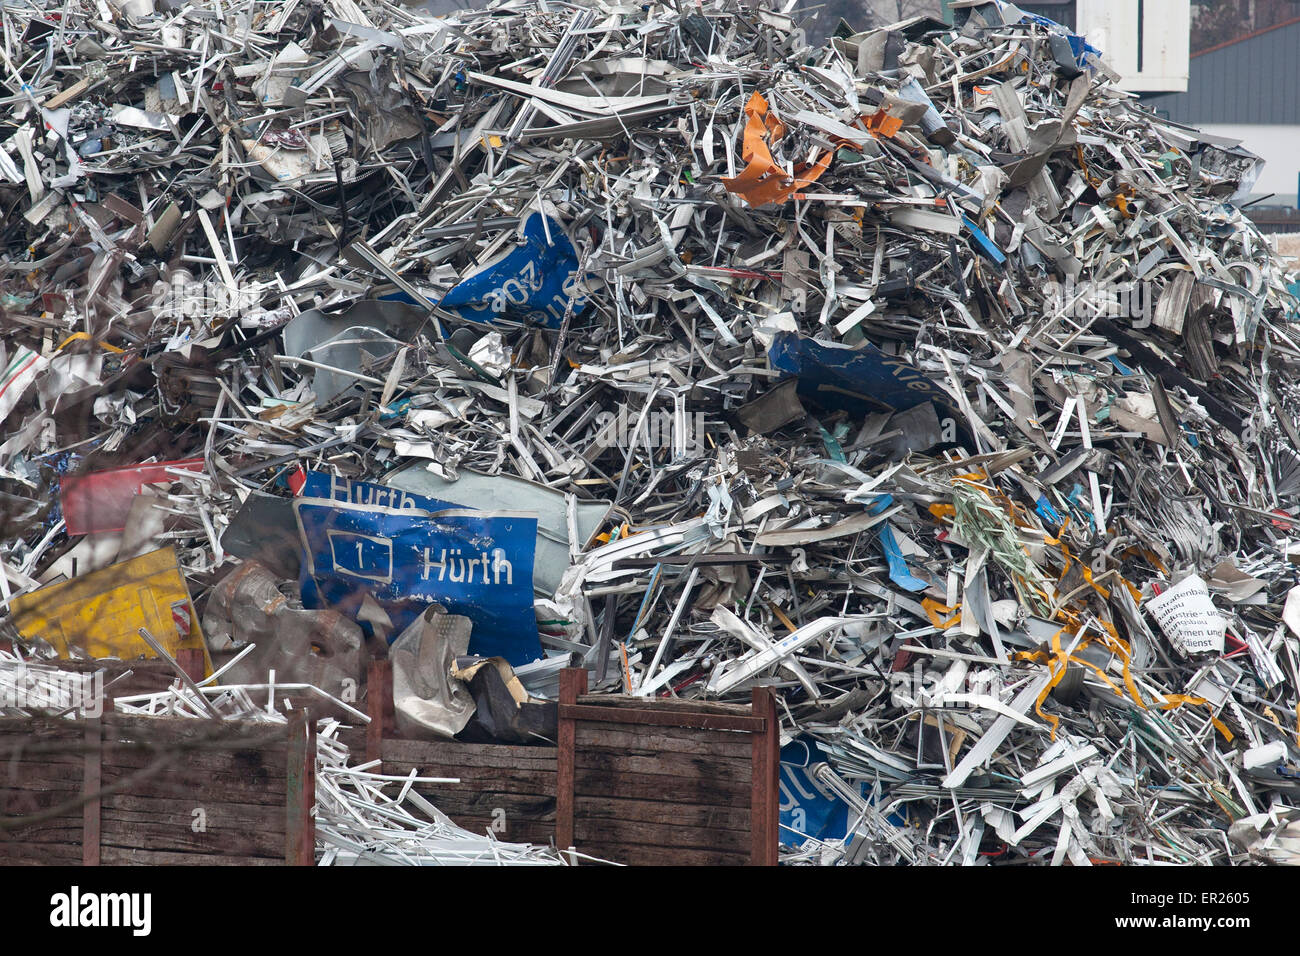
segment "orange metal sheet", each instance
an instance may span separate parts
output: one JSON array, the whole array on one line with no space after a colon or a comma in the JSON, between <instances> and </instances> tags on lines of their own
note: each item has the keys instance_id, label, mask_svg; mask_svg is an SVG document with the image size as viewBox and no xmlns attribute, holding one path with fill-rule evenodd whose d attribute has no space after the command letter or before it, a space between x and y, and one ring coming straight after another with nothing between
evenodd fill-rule
<instances>
[{"instance_id":1,"label":"orange metal sheet","mask_svg":"<svg viewBox=\"0 0 1300 956\"><path fill-rule=\"evenodd\" d=\"M747 118L742 144L742 158L748 165L735 177L722 179L724 187L756 208L770 203L781 204L816 181L829 167L833 153L828 150L815 164L798 166L792 173L784 170L774 161L769 145L781 139L785 132L785 127L769 110L767 100L756 91L746 104L745 111Z\"/></svg>"}]
</instances>

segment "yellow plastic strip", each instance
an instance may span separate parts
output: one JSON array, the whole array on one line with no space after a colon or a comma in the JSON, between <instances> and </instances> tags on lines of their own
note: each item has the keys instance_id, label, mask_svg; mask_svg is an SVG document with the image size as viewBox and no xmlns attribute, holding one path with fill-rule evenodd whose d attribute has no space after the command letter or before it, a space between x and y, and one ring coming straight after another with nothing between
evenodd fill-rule
<instances>
[{"instance_id":1,"label":"yellow plastic strip","mask_svg":"<svg viewBox=\"0 0 1300 956\"><path fill-rule=\"evenodd\" d=\"M1171 710L1184 705L1203 705L1212 709L1213 705L1206 699L1192 695L1172 694L1165 695L1165 703L1160 705L1162 710ZM1232 732L1217 718L1212 713L1210 718L1212 726L1224 737L1227 742L1231 742L1234 738Z\"/></svg>"},{"instance_id":2,"label":"yellow plastic strip","mask_svg":"<svg viewBox=\"0 0 1300 956\"><path fill-rule=\"evenodd\" d=\"M1127 643L1120 639L1113 625L1109 622L1099 621L1108 638L1107 647L1121 658L1123 680L1131 696L1141 709L1149 709L1140 694L1131 673L1131 653Z\"/></svg>"},{"instance_id":3,"label":"yellow plastic strip","mask_svg":"<svg viewBox=\"0 0 1300 956\"><path fill-rule=\"evenodd\" d=\"M1058 660L1061 665L1059 669L1051 671L1051 676L1035 702L1035 711L1040 717L1051 725L1050 737L1054 742L1060 718L1043 712L1042 706L1052 690L1064 677L1068 662L1064 659L1065 655L1060 646L1060 636L1064 629L1063 627L1052 636L1051 643L1053 652L1052 659L1047 662L1050 670Z\"/></svg>"},{"instance_id":4,"label":"yellow plastic strip","mask_svg":"<svg viewBox=\"0 0 1300 956\"><path fill-rule=\"evenodd\" d=\"M941 630L945 630L961 621L960 605L950 608L928 597L922 599L921 604L934 628ZM942 615L952 615L945 620Z\"/></svg>"},{"instance_id":5,"label":"yellow plastic strip","mask_svg":"<svg viewBox=\"0 0 1300 956\"><path fill-rule=\"evenodd\" d=\"M60 351L72 342L80 340L87 340L103 349L118 354L125 354L125 350L102 341L92 340L90 336L84 331L79 331L70 335L57 347L55 351Z\"/></svg>"}]
</instances>

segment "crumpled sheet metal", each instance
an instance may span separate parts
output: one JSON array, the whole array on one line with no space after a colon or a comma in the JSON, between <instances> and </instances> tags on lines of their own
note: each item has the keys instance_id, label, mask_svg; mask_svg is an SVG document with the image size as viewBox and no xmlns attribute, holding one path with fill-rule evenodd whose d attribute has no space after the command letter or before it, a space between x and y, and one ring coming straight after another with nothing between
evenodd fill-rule
<instances>
[{"instance_id":1,"label":"crumpled sheet metal","mask_svg":"<svg viewBox=\"0 0 1300 956\"><path fill-rule=\"evenodd\" d=\"M446 614L431 608L414 621L389 648L389 658L392 662L394 709L398 729L403 736L417 739L423 737L450 739L462 731L475 712L475 702L466 683L452 676L456 658L466 655L470 638L471 622L463 616Z\"/></svg>"},{"instance_id":2,"label":"crumpled sheet metal","mask_svg":"<svg viewBox=\"0 0 1300 956\"><path fill-rule=\"evenodd\" d=\"M149 548L172 546L200 611L231 564L257 558L258 518L299 468L393 487L414 478L507 502L527 481L542 538L534 606L545 657L515 674L524 692L540 697L568 662L589 667L594 691L745 702L756 683L773 687L800 800L781 819L789 862L934 865L1245 863L1288 860L1300 760L1300 543L1300 354L1288 277L1240 208L1260 162L1239 144L1154 117L1115 86L1103 50L1007 3L958 2L953 27L922 17L809 48L790 15L722 0L692 6L506 1L436 20L381 0L252 9L237 2L101 23L98 6L52 2L3 10L8 124L0 142L2 369L0 603ZM154 486L118 542L69 534L56 494L61 477L193 458L204 466ZM282 584L293 564L277 521L263 532ZM310 325L310 347L360 324L368 341L311 352L295 336ZM17 42L36 21L61 25L73 43ZM203 59L165 52L200 44Z\"/></svg>"},{"instance_id":3,"label":"crumpled sheet metal","mask_svg":"<svg viewBox=\"0 0 1300 956\"><path fill-rule=\"evenodd\" d=\"M211 650L229 653L255 646L224 670L223 679L232 684L266 683L273 672L278 682L310 684L346 701L359 701L365 688L364 645L361 628L333 609L305 610L293 597L282 592L280 578L259 562L253 559L240 564L212 590L203 617L204 633Z\"/></svg>"}]
</instances>

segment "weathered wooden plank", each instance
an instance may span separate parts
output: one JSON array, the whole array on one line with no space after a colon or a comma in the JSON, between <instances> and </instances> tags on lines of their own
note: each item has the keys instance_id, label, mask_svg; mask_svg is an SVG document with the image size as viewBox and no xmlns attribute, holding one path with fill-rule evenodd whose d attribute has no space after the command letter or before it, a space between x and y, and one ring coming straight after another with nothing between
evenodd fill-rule
<instances>
[{"instance_id":1,"label":"weathered wooden plank","mask_svg":"<svg viewBox=\"0 0 1300 956\"><path fill-rule=\"evenodd\" d=\"M185 741L207 741L224 749L281 747L285 746L286 732L284 725L233 720L223 721L197 719L149 717L113 713L104 714L104 741L138 741L157 744Z\"/></svg>"},{"instance_id":2,"label":"weathered wooden plank","mask_svg":"<svg viewBox=\"0 0 1300 956\"><path fill-rule=\"evenodd\" d=\"M172 765L191 769L194 773L219 772L234 772L261 779L280 779L286 776L286 748L261 749L243 748L234 750L208 746L195 749L182 745L164 745L154 748L107 746L103 749L102 766L106 769L134 770L145 767L164 759Z\"/></svg>"},{"instance_id":3,"label":"weathered wooden plank","mask_svg":"<svg viewBox=\"0 0 1300 956\"><path fill-rule=\"evenodd\" d=\"M169 786L172 781L164 777L154 777L144 786L106 793L103 798L103 805L129 808L138 804L143 806L156 802L162 805L175 807L187 804L191 807L199 804L208 805L283 807L286 799L287 790L283 785L276 787L254 787L233 777L224 777L221 781L203 780L200 785L190 785L191 781L183 781L184 786Z\"/></svg>"},{"instance_id":4,"label":"weathered wooden plank","mask_svg":"<svg viewBox=\"0 0 1300 956\"><path fill-rule=\"evenodd\" d=\"M283 865L286 839L283 830L284 808L277 808L273 814L257 817L245 812L226 817L219 808L203 807L205 817L195 817L188 813L160 817L152 813L106 809L102 811L101 862L111 863L109 848L214 855L271 857ZM195 831L194 825L203 825L203 830Z\"/></svg>"},{"instance_id":5,"label":"weathered wooden plank","mask_svg":"<svg viewBox=\"0 0 1300 956\"><path fill-rule=\"evenodd\" d=\"M751 809L753 821L751 836L751 864L763 866L777 866L779 858L779 727L774 697L769 687L759 687L752 690L751 706L754 713L765 718L766 732L752 736L752 775Z\"/></svg>"},{"instance_id":6,"label":"weathered wooden plank","mask_svg":"<svg viewBox=\"0 0 1300 956\"><path fill-rule=\"evenodd\" d=\"M15 840L0 840L0 865L9 866L46 866L50 865L75 866L82 864L82 848L79 839L74 843L45 843Z\"/></svg>"},{"instance_id":7,"label":"weathered wooden plank","mask_svg":"<svg viewBox=\"0 0 1300 956\"><path fill-rule=\"evenodd\" d=\"M0 815L24 812L22 805L39 805L44 809L72 795L82 793L80 775L76 781L66 777L51 781L44 781L39 774L33 774L18 781L0 780ZM8 809L12 803L15 809Z\"/></svg>"},{"instance_id":8,"label":"weathered wooden plank","mask_svg":"<svg viewBox=\"0 0 1300 956\"><path fill-rule=\"evenodd\" d=\"M21 740L12 736L0 742L0 773L4 773L9 765L15 763L28 763L47 764L53 766L82 766L81 758L84 754L85 745L79 733L76 739L40 738L25 738Z\"/></svg>"},{"instance_id":9,"label":"weathered wooden plank","mask_svg":"<svg viewBox=\"0 0 1300 956\"><path fill-rule=\"evenodd\" d=\"M14 737L25 738L44 738L48 737L79 741L83 731L78 722L62 718L48 717L0 718L0 738Z\"/></svg>"},{"instance_id":10,"label":"weathered wooden plank","mask_svg":"<svg viewBox=\"0 0 1300 956\"><path fill-rule=\"evenodd\" d=\"M101 785L101 765L100 756L101 720L93 719L85 722L85 742L87 750L84 760L83 792L84 796L82 827L83 866L98 866L100 862Z\"/></svg>"},{"instance_id":11,"label":"weathered wooden plank","mask_svg":"<svg viewBox=\"0 0 1300 956\"><path fill-rule=\"evenodd\" d=\"M675 826L609 818L599 819L584 817L579 809L575 822L575 838L580 848L593 843L612 844L642 844L674 849L697 849L739 854L747 856L750 850L751 834L747 831L705 829L696 827Z\"/></svg>"},{"instance_id":12,"label":"weathered wooden plank","mask_svg":"<svg viewBox=\"0 0 1300 956\"><path fill-rule=\"evenodd\" d=\"M559 695L559 711L557 737L556 798L556 845L564 850L573 845L574 821L574 802L576 783L575 752L575 719L565 714L565 709L573 707L578 698L587 691L587 670L576 668L566 668L560 672Z\"/></svg>"},{"instance_id":13,"label":"weathered wooden plank","mask_svg":"<svg viewBox=\"0 0 1300 956\"><path fill-rule=\"evenodd\" d=\"M197 793L214 802L233 803L245 803L267 806L284 806L287 792L286 782L282 780L264 784L241 780L235 774L223 774L215 778L206 778L188 773L162 771L129 776L105 773L104 787L108 794L136 794L163 799L195 800Z\"/></svg>"},{"instance_id":14,"label":"weathered wooden plank","mask_svg":"<svg viewBox=\"0 0 1300 956\"><path fill-rule=\"evenodd\" d=\"M195 810L203 810L202 817L209 830L219 827L234 827L253 824L282 834L287 831L283 811L286 797L281 793L279 800L266 800L262 802L237 802L218 800L205 790L194 790L188 797L130 793L105 795L101 802L102 811L112 811L120 820L137 814L143 819L176 821L189 826L197 819Z\"/></svg>"},{"instance_id":15,"label":"weathered wooden plank","mask_svg":"<svg viewBox=\"0 0 1300 956\"><path fill-rule=\"evenodd\" d=\"M575 772L576 792L585 797L616 797L657 801L744 807L748 807L750 802L750 781L724 778L678 777L653 774L616 772L602 769L577 768Z\"/></svg>"},{"instance_id":16,"label":"weathered wooden plank","mask_svg":"<svg viewBox=\"0 0 1300 956\"><path fill-rule=\"evenodd\" d=\"M390 739L383 742L382 755L385 762L391 761L408 765L438 767L495 767L525 769L554 773L556 769L556 748L474 744Z\"/></svg>"},{"instance_id":17,"label":"weathered wooden plank","mask_svg":"<svg viewBox=\"0 0 1300 956\"><path fill-rule=\"evenodd\" d=\"M315 830L313 810L315 796L316 728L306 712L298 711L290 718L288 730L287 774L285 857L286 864L293 866L311 866L314 862Z\"/></svg>"},{"instance_id":18,"label":"weathered wooden plank","mask_svg":"<svg viewBox=\"0 0 1300 956\"><path fill-rule=\"evenodd\" d=\"M285 854L285 838L283 825L265 830L257 828L255 820L245 821L242 825L226 827L197 832L192 829L192 818L161 817L137 812L103 809L102 814L102 847L110 846L181 852L202 852L223 855L274 856L283 861ZM278 815L282 820L285 812L279 809Z\"/></svg>"},{"instance_id":19,"label":"weathered wooden plank","mask_svg":"<svg viewBox=\"0 0 1300 956\"><path fill-rule=\"evenodd\" d=\"M31 757L20 760L7 760L0 756L0 786L20 786L37 777L44 780L52 780L57 783L67 782L80 789L86 765L85 752L52 758L41 758Z\"/></svg>"},{"instance_id":20,"label":"weathered wooden plank","mask_svg":"<svg viewBox=\"0 0 1300 956\"><path fill-rule=\"evenodd\" d=\"M161 851L137 848L106 846L102 848L101 861L102 865L187 866L283 866L283 856L275 857L244 856L191 852Z\"/></svg>"},{"instance_id":21,"label":"weathered wooden plank","mask_svg":"<svg viewBox=\"0 0 1300 956\"><path fill-rule=\"evenodd\" d=\"M626 725L582 721L576 729L577 745L580 749L590 747L630 751L634 750L720 756L749 760L751 754L750 733L730 731L713 731L695 728L630 728Z\"/></svg>"},{"instance_id":22,"label":"weathered wooden plank","mask_svg":"<svg viewBox=\"0 0 1300 956\"><path fill-rule=\"evenodd\" d=\"M76 767L79 774L83 771L85 746L83 723L62 720L62 726L56 729L37 727L29 734L20 733L10 728L0 738L0 777L10 775L12 765L21 763L66 767Z\"/></svg>"},{"instance_id":23,"label":"weathered wooden plank","mask_svg":"<svg viewBox=\"0 0 1300 956\"><path fill-rule=\"evenodd\" d=\"M81 774L75 781L68 778L62 778L46 786L41 782L37 773L18 782L0 781L0 815L12 815L32 812L36 809L46 810L74 796L79 797L83 791ZM80 814L79 805L75 813Z\"/></svg>"},{"instance_id":24,"label":"weathered wooden plank","mask_svg":"<svg viewBox=\"0 0 1300 956\"><path fill-rule=\"evenodd\" d=\"M636 710L649 708L666 713L689 713L727 715L748 717L751 713L749 705L667 698L657 698L651 699L626 695L584 694L577 698L578 705L594 705Z\"/></svg>"},{"instance_id":25,"label":"weathered wooden plank","mask_svg":"<svg viewBox=\"0 0 1300 956\"><path fill-rule=\"evenodd\" d=\"M122 777L147 768L152 768L179 781L205 781L211 779L229 779L251 786L283 788L287 777L284 766L277 761L269 764L254 752L240 752L236 754L189 755L173 751L161 751L153 754L118 755L104 761L103 768L105 776ZM282 752L269 756L283 760L285 756Z\"/></svg>"},{"instance_id":26,"label":"weathered wooden plank","mask_svg":"<svg viewBox=\"0 0 1300 956\"><path fill-rule=\"evenodd\" d=\"M623 843L605 843L592 841L578 846L580 852L611 861L636 866L743 866L749 862L749 854L689 848L671 848Z\"/></svg>"},{"instance_id":27,"label":"weathered wooden plank","mask_svg":"<svg viewBox=\"0 0 1300 956\"><path fill-rule=\"evenodd\" d=\"M640 709L622 708L610 708L588 705L572 705L561 703L559 707L560 720L568 719L579 721L601 721L640 725L702 728L720 730L738 730L760 732L766 727L763 719L750 716L709 713L695 713L685 710L662 711L646 705Z\"/></svg>"},{"instance_id":28,"label":"weathered wooden plank","mask_svg":"<svg viewBox=\"0 0 1300 956\"><path fill-rule=\"evenodd\" d=\"M80 805L75 810L53 817L19 825L17 820L10 819L0 833L0 843L75 843L80 845L82 837L82 815Z\"/></svg>"},{"instance_id":29,"label":"weathered wooden plank","mask_svg":"<svg viewBox=\"0 0 1300 956\"><path fill-rule=\"evenodd\" d=\"M209 734L155 734L151 732L129 733L110 733L106 730L104 738L105 753L130 753L171 750L190 754L252 752L284 753L286 749L286 732L283 726L270 725L276 732L252 736L242 734L225 737Z\"/></svg>"},{"instance_id":30,"label":"weathered wooden plank","mask_svg":"<svg viewBox=\"0 0 1300 956\"><path fill-rule=\"evenodd\" d=\"M390 660L371 660L367 673L367 711L370 721L367 725L365 751L367 761L381 759L383 740L396 735L396 723L393 696L393 674Z\"/></svg>"},{"instance_id":31,"label":"weathered wooden plank","mask_svg":"<svg viewBox=\"0 0 1300 956\"><path fill-rule=\"evenodd\" d=\"M266 786L255 785L232 774L223 774L218 777L205 778L163 771L138 777L105 776L104 783L106 794L105 799L121 794L134 795L138 798L187 801L194 802L197 794L202 794L203 799L218 803L235 804L244 803L263 806L284 806L287 790L285 781L276 781Z\"/></svg>"},{"instance_id":32,"label":"weathered wooden plank","mask_svg":"<svg viewBox=\"0 0 1300 956\"><path fill-rule=\"evenodd\" d=\"M195 780L201 780L212 774L227 774L246 780L250 785L265 786L286 779L286 751L282 749L265 751L247 750L224 752L209 750L187 752L170 749L155 751L113 751L105 749L103 760L104 774L118 776L148 767L165 757L163 765L167 770Z\"/></svg>"},{"instance_id":33,"label":"weathered wooden plank","mask_svg":"<svg viewBox=\"0 0 1300 956\"><path fill-rule=\"evenodd\" d=\"M577 799L576 813L580 819L620 819L635 820L650 824L659 824L707 829L743 831L747 836L750 830L750 809L746 807L674 803L603 797L589 797L580 795Z\"/></svg>"},{"instance_id":34,"label":"weathered wooden plank","mask_svg":"<svg viewBox=\"0 0 1300 956\"><path fill-rule=\"evenodd\" d=\"M581 769L600 769L618 773L638 773L679 777L693 777L698 776L714 779L735 780L738 785L749 786L752 772L750 757L736 758L663 752L648 754L640 751L626 752L589 746L576 751L576 766Z\"/></svg>"}]
</instances>

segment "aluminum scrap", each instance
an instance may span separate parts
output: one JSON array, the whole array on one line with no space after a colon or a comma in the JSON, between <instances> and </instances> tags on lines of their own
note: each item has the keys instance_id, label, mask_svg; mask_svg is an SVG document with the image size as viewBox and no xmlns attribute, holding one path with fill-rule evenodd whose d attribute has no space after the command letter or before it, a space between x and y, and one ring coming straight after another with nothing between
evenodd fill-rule
<instances>
[{"instance_id":1,"label":"aluminum scrap","mask_svg":"<svg viewBox=\"0 0 1300 956\"><path fill-rule=\"evenodd\" d=\"M1287 275L1241 209L1260 162L1240 145L1160 119L1119 88L1102 52L1055 23L1002 2L955 2L955 24L919 18L809 48L789 11L725 0L690 5L508 0L434 19L382 0L141 3L129 14L83 0L2 5L5 58L0 135L0 299L4 330L2 599L120 558L120 543L67 533L57 493L62 475L201 457L202 472L175 467L138 539L175 546L197 604L235 564L286 548L235 533L241 508L286 497L299 467L445 498L468 475L475 487L530 488L550 548L536 605L545 657L520 676L533 695L554 695L556 665L585 665L597 692L745 701L757 684L777 690L786 770L804 781L782 829L788 862L940 865L1293 862L1299 726L1300 351ZM345 787L331 791L382 831L397 810L368 786ZM365 859L369 843L339 828L338 858Z\"/></svg>"}]
</instances>

